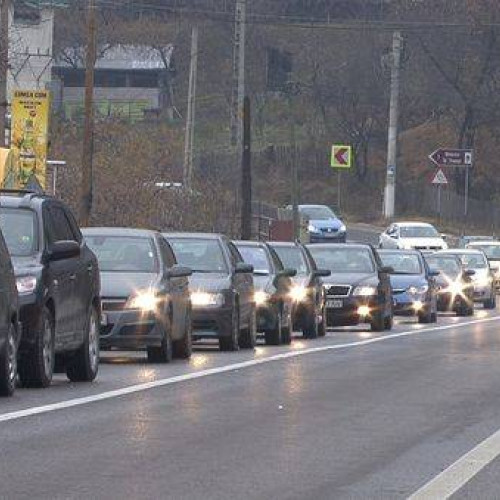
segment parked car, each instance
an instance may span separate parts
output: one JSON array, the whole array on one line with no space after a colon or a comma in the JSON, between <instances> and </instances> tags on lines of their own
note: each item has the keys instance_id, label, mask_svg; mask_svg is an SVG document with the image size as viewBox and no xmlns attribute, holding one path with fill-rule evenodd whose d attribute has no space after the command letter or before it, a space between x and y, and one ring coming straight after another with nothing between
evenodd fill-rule
<instances>
[{"instance_id":1,"label":"parked car","mask_svg":"<svg viewBox=\"0 0 500 500\"><path fill-rule=\"evenodd\" d=\"M169 363L174 357L184 359L191 357L192 348L191 305L188 282L188 278L192 273L190 269L178 265L171 247L158 232L146 230L104 227L84 229L83 233L88 244L98 258L101 276L102 296L102 316L100 338L101 348L146 349L149 363Z\"/></svg>"},{"instance_id":2,"label":"parked car","mask_svg":"<svg viewBox=\"0 0 500 500\"><path fill-rule=\"evenodd\" d=\"M298 209L300 214L308 223L308 231L311 243L334 242L341 243L345 243L347 238L347 229L344 223L335 213L330 207L323 205L299 205Z\"/></svg>"},{"instance_id":3,"label":"parked car","mask_svg":"<svg viewBox=\"0 0 500 500\"><path fill-rule=\"evenodd\" d=\"M292 320L292 306L293 302L291 297L292 283L291 278L296 275L295 269L286 269L275 251L267 243L257 242L234 242L245 262L253 267L253 271L255 286L255 301L257 308L257 331L264 334L266 345L290 344L292 340L293 325Z\"/></svg>"},{"instance_id":4,"label":"parked car","mask_svg":"<svg viewBox=\"0 0 500 500\"><path fill-rule=\"evenodd\" d=\"M73 381L92 381L97 375L99 363L100 284L97 260L92 251L88 248L72 213L64 204L52 197L29 192L2 190L0 194L0 225L13 261L19 298L22 333L18 353L18 365L19 377L23 385L29 387L46 387L51 383L55 366L60 370L65 370L69 379Z\"/></svg>"},{"instance_id":5,"label":"parked car","mask_svg":"<svg viewBox=\"0 0 500 500\"><path fill-rule=\"evenodd\" d=\"M474 313L474 289L471 277L475 274L475 271L465 269L459 257L453 254L441 253L433 253L435 254L423 255L431 271L439 273L436 278L436 282L438 287L437 294L437 301L438 311L443 312L455 312L457 316L472 316Z\"/></svg>"},{"instance_id":6,"label":"parked car","mask_svg":"<svg viewBox=\"0 0 500 500\"><path fill-rule=\"evenodd\" d=\"M21 326L19 322L18 294L16 287L16 280L13 267L9 253L3 236L0 231L0 345L0 396L10 396L14 393L17 379L17 348L21 332Z\"/></svg>"},{"instance_id":7,"label":"parked car","mask_svg":"<svg viewBox=\"0 0 500 500\"><path fill-rule=\"evenodd\" d=\"M414 249L424 251L436 251L449 248L447 244L444 240L443 236L430 224L418 222L401 222L392 224L380 235L379 246L382 249L400 249L409 250Z\"/></svg>"},{"instance_id":8,"label":"parked car","mask_svg":"<svg viewBox=\"0 0 500 500\"><path fill-rule=\"evenodd\" d=\"M330 244L319 244L307 246L318 267L322 269L327 269L331 271L331 276L323 279L326 297L326 310L327 326L353 326L362 323L369 323L373 331L392 330L393 322L393 299L390 278L391 269L384 266L378 254L371 245L359 244L334 245Z\"/></svg>"},{"instance_id":9,"label":"parked car","mask_svg":"<svg viewBox=\"0 0 500 500\"><path fill-rule=\"evenodd\" d=\"M318 269L309 251L301 243L279 242L274 242L269 244L277 254L286 269L295 269L297 273L293 280L291 294L293 301L292 315L294 331L301 330L305 338L312 339L324 336L326 332L325 321L325 297L321 278L331 276L331 271Z\"/></svg>"},{"instance_id":10,"label":"parked car","mask_svg":"<svg viewBox=\"0 0 500 500\"><path fill-rule=\"evenodd\" d=\"M498 294L500 291L500 241L493 241L495 240L488 241L482 240L480 241L474 241L467 244L466 248L480 250L484 252L489 262L492 271L494 275L495 285Z\"/></svg>"},{"instance_id":11,"label":"parked car","mask_svg":"<svg viewBox=\"0 0 500 500\"><path fill-rule=\"evenodd\" d=\"M190 288L193 311L193 339L218 338L220 351L233 351L243 348L254 349L256 341L256 321L254 297L253 268L244 262L236 247L225 236L214 234L192 233L165 233L164 236L170 244L179 263L192 269L193 274L190 278Z\"/></svg>"},{"instance_id":12,"label":"parked car","mask_svg":"<svg viewBox=\"0 0 500 500\"><path fill-rule=\"evenodd\" d=\"M467 248L471 243L495 241L495 237L493 236L488 236L468 235L464 235L459 238L458 244L458 248Z\"/></svg>"},{"instance_id":13,"label":"parked car","mask_svg":"<svg viewBox=\"0 0 500 500\"><path fill-rule=\"evenodd\" d=\"M456 249L438 253L445 253L456 256L461 260L463 265L466 270L475 271L471 278L474 290L474 302L483 304L485 309L496 309L496 292L495 277L485 254L481 250L475 249Z\"/></svg>"},{"instance_id":14,"label":"parked car","mask_svg":"<svg viewBox=\"0 0 500 500\"><path fill-rule=\"evenodd\" d=\"M436 278L439 272L430 270L421 252L413 250L379 250L378 253L384 266L392 269L390 277L394 301L394 315L417 316L419 323L435 323L437 319L437 287Z\"/></svg>"}]
</instances>

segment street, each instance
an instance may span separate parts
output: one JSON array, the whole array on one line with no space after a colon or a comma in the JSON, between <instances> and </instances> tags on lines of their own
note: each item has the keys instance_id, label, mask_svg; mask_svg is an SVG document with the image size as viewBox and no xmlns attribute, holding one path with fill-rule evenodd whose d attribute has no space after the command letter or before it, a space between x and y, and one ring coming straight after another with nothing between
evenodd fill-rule
<instances>
[{"instance_id":1,"label":"street","mask_svg":"<svg viewBox=\"0 0 500 500\"><path fill-rule=\"evenodd\" d=\"M499 428L499 314L479 311L474 319L443 318L438 326L423 327L410 319L399 320L394 331L379 337L360 328L331 330L326 338L310 343L296 339L291 347L257 348L256 352L222 353L209 346L198 347L189 365L179 361L169 366L150 366L139 353L105 353L97 383L75 386L59 374L49 391L20 390L12 400L2 401L0 436L3 448L0 477L3 498L203 498L207 499L254 498L406 498ZM495 461L460 492L456 498L488 497L499 489Z\"/></svg>"}]
</instances>

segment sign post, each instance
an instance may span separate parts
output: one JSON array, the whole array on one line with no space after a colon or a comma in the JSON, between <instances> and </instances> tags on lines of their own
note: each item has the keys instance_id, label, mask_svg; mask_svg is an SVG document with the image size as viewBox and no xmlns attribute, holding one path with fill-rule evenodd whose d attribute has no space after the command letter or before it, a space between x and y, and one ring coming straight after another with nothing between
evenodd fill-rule
<instances>
[{"instance_id":1,"label":"sign post","mask_svg":"<svg viewBox=\"0 0 500 500\"><path fill-rule=\"evenodd\" d=\"M337 169L337 203L339 210L341 207L341 173L343 169L350 169L352 166L352 146L348 145L332 145L331 162L331 167Z\"/></svg>"},{"instance_id":2,"label":"sign post","mask_svg":"<svg viewBox=\"0 0 500 500\"><path fill-rule=\"evenodd\" d=\"M446 176L442 169L439 169L436 173L432 181L432 184L437 186L437 210L439 221L441 220L441 194L442 186L449 184Z\"/></svg>"}]
</instances>

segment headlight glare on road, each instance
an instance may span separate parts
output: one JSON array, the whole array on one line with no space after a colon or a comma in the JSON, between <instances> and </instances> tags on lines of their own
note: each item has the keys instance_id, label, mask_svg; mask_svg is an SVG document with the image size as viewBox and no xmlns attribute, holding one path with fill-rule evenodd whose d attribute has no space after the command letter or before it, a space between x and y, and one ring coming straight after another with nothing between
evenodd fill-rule
<instances>
[{"instance_id":1,"label":"headlight glare on road","mask_svg":"<svg viewBox=\"0 0 500 500\"><path fill-rule=\"evenodd\" d=\"M270 297L269 294L263 291L256 291L254 295L255 304L258 306L262 306L267 303Z\"/></svg>"},{"instance_id":2,"label":"headlight glare on road","mask_svg":"<svg viewBox=\"0 0 500 500\"><path fill-rule=\"evenodd\" d=\"M291 297L294 302L301 302L306 299L306 298L308 294L308 288L307 288L303 286L297 285L291 288L290 295Z\"/></svg>"},{"instance_id":3,"label":"headlight glare on road","mask_svg":"<svg viewBox=\"0 0 500 500\"><path fill-rule=\"evenodd\" d=\"M37 284L37 278L34 276L24 276L22 277L17 277L16 282L17 290L20 295L24 295L32 293L35 291Z\"/></svg>"},{"instance_id":4,"label":"headlight glare on road","mask_svg":"<svg viewBox=\"0 0 500 500\"><path fill-rule=\"evenodd\" d=\"M156 311L160 300L154 292L150 290L143 291L139 291L130 297L126 305L126 309L139 310L146 312L151 312Z\"/></svg>"},{"instance_id":5,"label":"headlight glare on road","mask_svg":"<svg viewBox=\"0 0 500 500\"><path fill-rule=\"evenodd\" d=\"M359 286L355 288L353 295L356 296L366 297L373 296L377 295L377 288L374 286L369 285L365 285L363 286Z\"/></svg>"},{"instance_id":6,"label":"headlight glare on road","mask_svg":"<svg viewBox=\"0 0 500 500\"><path fill-rule=\"evenodd\" d=\"M214 293L199 291L191 293L191 300L193 307L219 307L223 305L224 301L224 295L221 293Z\"/></svg>"}]
</instances>

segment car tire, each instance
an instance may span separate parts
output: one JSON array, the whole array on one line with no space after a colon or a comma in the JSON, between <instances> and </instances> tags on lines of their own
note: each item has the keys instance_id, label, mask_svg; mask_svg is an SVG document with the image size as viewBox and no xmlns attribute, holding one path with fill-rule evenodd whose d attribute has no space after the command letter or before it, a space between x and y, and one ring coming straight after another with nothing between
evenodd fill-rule
<instances>
[{"instance_id":1,"label":"car tire","mask_svg":"<svg viewBox=\"0 0 500 500\"><path fill-rule=\"evenodd\" d=\"M431 323L437 323L438 319L438 317L437 312L433 312L431 315Z\"/></svg>"},{"instance_id":2,"label":"car tire","mask_svg":"<svg viewBox=\"0 0 500 500\"><path fill-rule=\"evenodd\" d=\"M327 331L326 322L326 311L324 307L321 313L321 319L318 328L318 337L322 338L326 336Z\"/></svg>"},{"instance_id":3,"label":"car tire","mask_svg":"<svg viewBox=\"0 0 500 500\"><path fill-rule=\"evenodd\" d=\"M73 382L91 382L96 378L99 367L99 331L100 325L99 318L99 314L95 306L92 306L87 319L84 335L84 340L82 346L71 356L67 358L66 365L66 373L69 380Z\"/></svg>"},{"instance_id":4,"label":"car tire","mask_svg":"<svg viewBox=\"0 0 500 500\"><path fill-rule=\"evenodd\" d=\"M12 396L15 390L17 375L17 335L15 326L11 324L8 332L3 351L0 355L0 396L5 397Z\"/></svg>"},{"instance_id":5,"label":"car tire","mask_svg":"<svg viewBox=\"0 0 500 500\"><path fill-rule=\"evenodd\" d=\"M281 344L282 334L282 318L280 313L278 311L277 316L277 324L275 328L270 330L266 330L264 333L265 339L265 344L269 346L277 346Z\"/></svg>"},{"instance_id":6,"label":"car tire","mask_svg":"<svg viewBox=\"0 0 500 500\"><path fill-rule=\"evenodd\" d=\"M385 318L383 312L384 311L379 310L374 313L370 322L371 331L377 332L381 332L385 330Z\"/></svg>"},{"instance_id":7,"label":"car tire","mask_svg":"<svg viewBox=\"0 0 500 500\"><path fill-rule=\"evenodd\" d=\"M47 307L43 308L41 322L41 331L35 333L35 343L25 352L19 357L18 368L19 377L21 382L24 387L33 388L44 388L50 385L53 377L55 361L55 323L53 315Z\"/></svg>"},{"instance_id":8,"label":"car tire","mask_svg":"<svg viewBox=\"0 0 500 500\"><path fill-rule=\"evenodd\" d=\"M390 316L386 316L384 323L385 330L390 331L393 329L394 323L394 317L392 313L392 312L388 315Z\"/></svg>"},{"instance_id":9,"label":"car tire","mask_svg":"<svg viewBox=\"0 0 500 500\"><path fill-rule=\"evenodd\" d=\"M229 336L223 336L219 337L219 347L220 351L227 352L231 352L238 351L239 349L240 324L239 307L237 304L232 315L230 328L231 330Z\"/></svg>"},{"instance_id":10,"label":"car tire","mask_svg":"<svg viewBox=\"0 0 500 500\"><path fill-rule=\"evenodd\" d=\"M429 324L433 322L432 319L432 313L430 309L428 309L418 313L418 323L421 324Z\"/></svg>"},{"instance_id":11,"label":"car tire","mask_svg":"<svg viewBox=\"0 0 500 500\"><path fill-rule=\"evenodd\" d=\"M496 294L492 293L492 297L486 301L484 303L484 309L491 310L496 309Z\"/></svg>"},{"instance_id":12,"label":"car tire","mask_svg":"<svg viewBox=\"0 0 500 500\"><path fill-rule=\"evenodd\" d=\"M170 363L173 358L173 348L170 330L170 326L164 328L164 334L160 346L147 346L147 358L149 363L159 363L163 364ZM168 323L171 325L171 322Z\"/></svg>"},{"instance_id":13,"label":"car tire","mask_svg":"<svg viewBox=\"0 0 500 500\"><path fill-rule=\"evenodd\" d=\"M306 339L312 340L317 339L320 335L319 336L320 324L320 320L317 313L315 308L308 311L304 318L303 337Z\"/></svg>"},{"instance_id":14,"label":"car tire","mask_svg":"<svg viewBox=\"0 0 500 500\"><path fill-rule=\"evenodd\" d=\"M189 309L186 311L185 326L185 331L182 339L173 342L173 357L179 359L189 359L192 355L193 346L192 342L192 319L191 312Z\"/></svg>"},{"instance_id":15,"label":"car tire","mask_svg":"<svg viewBox=\"0 0 500 500\"><path fill-rule=\"evenodd\" d=\"M252 307L252 310L249 319L249 323L248 327L242 330L239 340L239 347L243 349L254 349L256 345L256 339L257 335L256 328L256 313L255 308Z\"/></svg>"}]
</instances>

